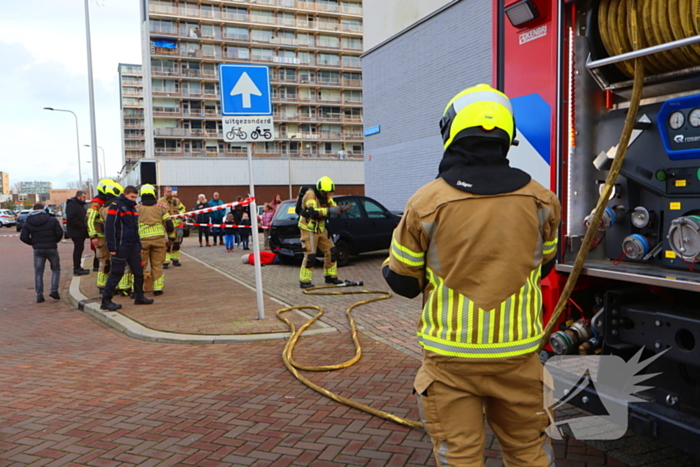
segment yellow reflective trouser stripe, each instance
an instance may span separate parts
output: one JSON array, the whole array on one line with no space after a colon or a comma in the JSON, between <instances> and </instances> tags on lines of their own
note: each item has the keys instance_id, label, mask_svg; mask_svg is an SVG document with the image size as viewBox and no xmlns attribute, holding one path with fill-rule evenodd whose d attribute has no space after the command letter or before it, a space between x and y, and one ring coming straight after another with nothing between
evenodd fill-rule
<instances>
[{"instance_id":1,"label":"yellow reflective trouser stripe","mask_svg":"<svg viewBox=\"0 0 700 467\"><path fill-rule=\"evenodd\" d=\"M165 275L161 275L161 277L153 282L153 290L155 291L159 291L163 290L164 287Z\"/></svg>"},{"instance_id":2,"label":"yellow reflective trouser stripe","mask_svg":"<svg viewBox=\"0 0 700 467\"><path fill-rule=\"evenodd\" d=\"M105 287L107 282L108 278L109 275L105 273L100 271L97 275L97 286L100 287Z\"/></svg>"},{"instance_id":3,"label":"yellow reflective trouser stripe","mask_svg":"<svg viewBox=\"0 0 700 467\"><path fill-rule=\"evenodd\" d=\"M337 275L337 263L333 263L333 265L328 269L324 269L324 275L327 276L336 277Z\"/></svg>"},{"instance_id":4,"label":"yellow reflective trouser stripe","mask_svg":"<svg viewBox=\"0 0 700 467\"><path fill-rule=\"evenodd\" d=\"M122 277L117 287L118 289L123 290L127 290L131 289L133 282L133 274L131 273L125 273Z\"/></svg>"},{"instance_id":5,"label":"yellow reflective trouser stripe","mask_svg":"<svg viewBox=\"0 0 700 467\"><path fill-rule=\"evenodd\" d=\"M425 259L424 261L425 254L424 252L416 253L405 247L401 245L394 239L392 238L391 253L395 258L401 262L410 266L419 267L425 265Z\"/></svg>"},{"instance_id":6,"label":"yellow reflective trouser stripe","mask_svg":"<svg viewBox=\"0 0 700 467\"><path fill-rule=\"evenodd\" d=\"M421 329L418 333L420 342L425 348L444 355L477 358L512 356L534 351L543 332L541 317L542 296L539 284L541 268L534 269L520 290L491 310L480 309L468 298L445 286L443 279L427 268L427 277L430 284L428 296L423 311Z\"/></svg>"},{"instance_id":7,"label":"yellow reflective trouser stripe","mask_svg":"<svg viewBox=\"0 0 700 467\"><path fill-rule=\"evenodd\" d=\"M558 242L558 238L548 242L544 242L543 245L543 254L545 255L553 253L556 250Z\"/></svg>"},{"instance_id":8,"label":"yellow reflective trouser stripe","mask_svg":"<svg viewBox=\"0 0 700 467\"><path fill-rule=\"evenodd\" d=\"M170 256L172 260L178 260L179 262L180 255L180 251L179 250L171 252Z\"/></svg>"},{"instance_id":9,"label":"yellow reflective trouser stripe","mask_svg":"<svg viewBox=\"0 0 700 467\"><path fill-rule=\"evenodd\" d=\"M313 270L312 269L301 267L303 268L300 268L299 280L302 282L310 282L312 279L313 274Z\"/></svg>"},{"instance_id":10,"label":"yellow reflective trouser stripe","mask_svg":"<svg viewBox=\"0 0 700 467\"><path fill-rule=\"evenodd\" d=\"M161 222L153 225L148 225L141 223L138 224L139 232L139 236L142 238L152 237L160 235L162 236L166 233L163 226Z\"/></svg>"}]
</instances>

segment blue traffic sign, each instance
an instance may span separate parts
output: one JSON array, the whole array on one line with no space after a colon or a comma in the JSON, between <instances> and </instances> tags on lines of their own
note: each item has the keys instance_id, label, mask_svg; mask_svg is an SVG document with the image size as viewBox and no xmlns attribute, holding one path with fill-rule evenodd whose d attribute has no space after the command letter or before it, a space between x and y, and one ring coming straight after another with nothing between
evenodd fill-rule
<instances>
[{"instance_id":1,"label":"blue traffic sign","mask_svg":"<svg viewBox=\"0 0 700 467\"><path fill-rule=\"evenodd\" d=\"M221 115L226 116L233 116L272 115L269 66L263 65L219 64L219 77L221 104Z\"/></svg>"}]
</instances>

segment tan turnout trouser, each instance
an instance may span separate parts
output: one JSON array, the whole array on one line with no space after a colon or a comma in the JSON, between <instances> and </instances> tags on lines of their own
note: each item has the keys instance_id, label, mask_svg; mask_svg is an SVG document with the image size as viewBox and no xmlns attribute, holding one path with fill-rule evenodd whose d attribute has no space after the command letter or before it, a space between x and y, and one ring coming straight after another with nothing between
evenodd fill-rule
<instances>
[{"instance_id":1,"label":"tan turnout trouser","mask_svg":"<svg viewBox=\"0 0 700 467\"><path fill-rule=\"evenodd\" d=\"M423 363L416 377L414 386L417 394L419 409L424 426L431 438L438 466L484 467L485 418L501 445L504 464L508 467L554 467L554 457L549 438L545 433L549 420L543 405L543 367L536 353L516 357L478 361L471 359L455 363L455 358L445 358L430 352L424 354Z\"/></svg>"},{"instance_id":2,"label":"tan turnout trouser","mask_svg":"<svg viewBox=\"0 0 700 467\"><path fill-rule=\"evenodd\" d=\"M337 262L332 260L331 249L335 246L325 230L319 233L314 233L300 228L301 232L301 243L304 250L304 256L301 267L299 278L300 282L311 282L317 249L320 249L324 256L324 276L333 277L337 277Z\"/></svg>"},{"instance_id":3,"label":"tan turnout trouser","mask_svg":"<svg viewBox=\"0 0 700 467\"><path fill-rule=\"evenodd\" d=\"M162 265L165 260L166 252L166 241L164 236L155 236L141 239L142 248L141 255L141 260L145 269L150 262L150 273L152 278L154 291L162 291L164 286L164 278Z\"/></svg>"}]
</instances>

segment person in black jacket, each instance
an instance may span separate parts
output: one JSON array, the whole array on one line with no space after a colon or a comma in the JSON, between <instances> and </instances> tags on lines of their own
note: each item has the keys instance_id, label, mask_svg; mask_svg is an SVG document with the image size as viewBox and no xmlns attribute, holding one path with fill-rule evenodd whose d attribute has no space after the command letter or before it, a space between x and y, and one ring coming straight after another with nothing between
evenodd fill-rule
<instances>
[{"instance_id":1,"label":"person in black jacket","mask_svg":"<svg viewBox=\"0 0 700 467\"><path fill-rule=\"evenodd\" d=\"M81 263L85 240L88 236L86 221L86 212L85 207L87 195L84 191L80 190L76 192L76 196L67 200L65 209L67 230L66 228L66 237L71 239L74 245L73 254L73 267L74 275L78 276L89 274L89 270L82 268Z\"/></svg>"},{"instance_id":2,"label":"person in black jacket","mask_svg":"<svg viewBox=\"0 0 700 467\"><path fill-rule=\"evenodd\" d=\"M108 280L103 292L101 307L102 310L116 311L122 307L112 301L115 290L125 272L125 268L128 263L134 278L134 296L136 305L152 304L155 300L145 298L143 288L144 278L141 260L141 251L142 247L139 234L138 219L138 211L136 207L136 200L138 196L138 190L133 186L127 186L119 197L115 198L108 207L105 225L105 234L106 246L109 252L111 260L111 268Z\"/></svg>"},{"instance_id":3,"label":"person in black jacket","mask_svg":"<svg viewBox=\"0 0 700 467\"><path fill-rule=\"evenodd\" d=\"M45 301L43 294L43 277L46 259L49 261L52 273L50 297L59 300L60 296L58 292L60 277L60 260L57 243L63 238L63 230L57 219L45 212L42 204L35 204L22 229L20 236L21 241L33 247L34 254L35 287L37 303L41 303Z\"/></svg>"}]
</instances>

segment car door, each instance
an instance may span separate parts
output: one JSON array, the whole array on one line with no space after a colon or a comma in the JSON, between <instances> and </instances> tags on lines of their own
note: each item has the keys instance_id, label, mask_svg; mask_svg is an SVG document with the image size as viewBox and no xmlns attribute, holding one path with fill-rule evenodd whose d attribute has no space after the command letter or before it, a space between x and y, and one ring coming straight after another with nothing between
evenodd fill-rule
<instances>
[{"instance_id":1,"label":"car door","mask_svg":"<svg viewBox=\"0 0 700 467\"><path fill-rule=\"evenodd\" d=\"M347 205L351 208L338 215L331 215L328 224L328 232L335 243L339 238L348 239L352 244L352 250L357 253L367 251L371 251L367 246L371 242L370 235L371 235L369 223L358 197L352 196L343 196L335 200L340 205Z\"/></svg>"},{"instance_id":2,"label":"car door","mask_svg":"<svg viewBox=\"0 0 700 467\"><path fill-rule=\"evenodd\" d=\"M371 246L371 250L366 250L369 251L387 249L390 247L393 231L397 224L397 218L379 203L370 198L364 197L361 201L367 217L369 235L368 242Z\"/></svg>"}]
</instances>

